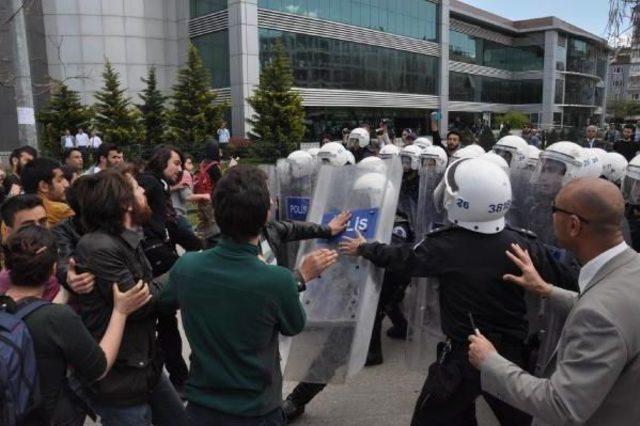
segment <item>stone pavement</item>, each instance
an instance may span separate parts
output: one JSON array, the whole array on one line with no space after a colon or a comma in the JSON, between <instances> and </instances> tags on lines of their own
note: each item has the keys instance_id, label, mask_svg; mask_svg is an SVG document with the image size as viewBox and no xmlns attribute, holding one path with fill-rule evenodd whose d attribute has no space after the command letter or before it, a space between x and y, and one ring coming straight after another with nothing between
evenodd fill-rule
<instances>
[{"instance_id":1,"label":"stone pavement","mask_svg":"<svg viewBox=\"0 0 640 426\"><path fill-rule=\"evenodd\" d=\"M425 374L410 371L405 367L403 342L390 339L385 335L383 339L384 363L379 366L365 368L345 385L329 386L308 405L305 414L292 424L306 426L328 425L333 426L409 426L414 406L425 379ZM484 401L481 397L477 403L478 426L498 426L497 421ZM190 352L186 337L182 336L185 343L184 353L186 361ZM285 386L285 397L296 384L287 382ZM386 322L382 329L385 330L391 325ZM90 420L85 426L94 425Z\"/></svg>"}]
</instances>

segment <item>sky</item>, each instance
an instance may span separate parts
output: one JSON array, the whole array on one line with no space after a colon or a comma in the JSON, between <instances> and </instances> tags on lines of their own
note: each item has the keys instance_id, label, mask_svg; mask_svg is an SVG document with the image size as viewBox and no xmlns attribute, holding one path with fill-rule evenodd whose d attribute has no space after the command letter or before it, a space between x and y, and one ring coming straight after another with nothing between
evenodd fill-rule
<instances>
[{"instance_id":1,"label":"sky","mask_svg":"<svg viewBox=\"0 0 640 426\"><path fill-rule=\"evenodd\" d=\"M609 6L609 0L460 0L466 3L513 20L528 19L552 15L601 37L608 38L605 31L608 18Z\"/></svg>"}]
</instances>

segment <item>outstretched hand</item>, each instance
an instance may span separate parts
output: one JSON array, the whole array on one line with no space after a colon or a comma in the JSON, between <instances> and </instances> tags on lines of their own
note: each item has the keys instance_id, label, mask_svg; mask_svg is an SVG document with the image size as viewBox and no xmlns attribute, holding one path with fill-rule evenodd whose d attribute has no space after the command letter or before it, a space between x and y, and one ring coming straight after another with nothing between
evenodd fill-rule
<instances>
[{"instance_id":1,"label":"outstretched hand","mask_svg":"<svg viewBox=\"0 0 640 426\"><path fill-rule=\"evenodd\" d=\"M551 292L552 286L544 281L536 269L527 250L523 250L518 244L511 244L511 251L506 251L506 255L511 259L522 272L522 276L517 276L509 274L504 275L503 279L518 285L531 292L547 298Z\"/></svg>"},{"instance_id":2,"label":"outstretched hand","mask_svg":"<svg viewBox=\"0 0 640 426\"><path fill-rule=\"evenodd\" d=\"M339 243L338 247L341 254L352 256L357 256L359 247L363 244L367 242L365 238L361 234L357 229L355 238L343 237L342 242Z\"/></svg>"},{"instance_id":3,"label":"outstretched hand","mask_svg":"<svg viewBox=\"0 0 640 426\"><path fill-rule=\"evenodd\" d=\"M351 218L351 212L347 211L343 211L332 218L328 225L331 230L331 236L335 236L343 232L347 227L348 223Z\"/></svg>"},{"instance_id":4,"label":"outstretched hand","mask_svg":"<svg viewBox=\"0 0 640 426\"><path fill-rule=\"evenodd\" d=\"M319 249L310 253L302 260L299 271L305 283L306 283L320 276L322 272L337 262L338 254L336 251L327 249Z\"/></svg>"}]
</instances>

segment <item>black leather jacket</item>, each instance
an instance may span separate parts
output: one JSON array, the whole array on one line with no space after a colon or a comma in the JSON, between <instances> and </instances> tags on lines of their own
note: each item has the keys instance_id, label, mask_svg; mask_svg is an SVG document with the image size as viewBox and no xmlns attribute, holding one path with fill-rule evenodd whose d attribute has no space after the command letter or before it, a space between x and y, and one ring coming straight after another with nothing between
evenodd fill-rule
<instances>
[{"instance_id":1,"label":"black leather jacket","mask_svg":"<svg viewBox=\"0 0 640 426\"><path fill-rule=\"evenodd\" d=\"M69 259L74 255L76 247L82 236L78 222L78 218L74 216L65 219L57 224L52 230L54 234L58 248L57 277L59 282L69 291L73 292L66 283Z\"/></svg>"},{"instance_id":2,"label":"black leather jacket","mask_svg":"<svg viewBox=\"0 0 640 426\"><path fill-rule=\"evenodd\" d=\"M156 298L161 288L160 284L153 280L152 268L141 247L142 236L134 231L126 230L121 235L115 236L99 231L85 234L79 241L75 254L79 272L88 271L95 275L96 281L94 289L91 293L79 295L80 311L84 323L97 341L103 337L109 322L113 307L113 298L112 285L117 282L122 292L128 290L140 280L148 283L153 297L149 303L128 316L119 352L114 365L106 377L96 383L90 390L102 400L113 404L125 406L145 403L150 392L156 385L161 373L161 359L156 350Z\"/></svg>"},{"instance_id":3,"label":"black leather jacket","mask_svg":"<svg viewBox=\"0 0 640 426\"><path fill-rule=\"evenodd\" d=\"M263 235L268 242L276 258L278 266L293 267L291 264L296 259L288 259L286 244L290 242L319 238L331 238L331 231L329 227L309 222L283 220L281 221L271 221L267 223L263 231Z\"/></svg>"}]
</instances>

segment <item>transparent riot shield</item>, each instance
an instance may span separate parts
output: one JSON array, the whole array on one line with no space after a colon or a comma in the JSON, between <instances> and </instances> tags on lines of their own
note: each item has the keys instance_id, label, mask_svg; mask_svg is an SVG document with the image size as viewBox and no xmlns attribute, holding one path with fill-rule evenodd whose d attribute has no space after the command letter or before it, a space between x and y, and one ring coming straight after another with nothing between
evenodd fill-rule
<instances>
[{"instance_id":1,"label":"transparent riot shield","mask_svg":"<svg viewBox=\"0 0 640 426\"><path fill-rule=\"evenodd\" d=\"M433 358L433 352L434 343L444 338L441 330L439 302L439 281L435 278L414 277L408 289L405 298L408 310L408 327L406 347L406 362L409 369L424 372L428 365L429 360ZM432 164L424 163L420 170L420 183L417 214L415 228L416 242L420 242L425 235L442 224L443 220L443 211L436 209L433 195L437 186L442 179L443 173L437 170Z\"/></svg>"},{"instance_id":2,"label":"transparent riot shield","mask_svg":"<svg viewBox=\"0 0 640 426\"><path fill-rule=\"evenodd\" d=\"M509 225L519 228L528 228L528 224L529 196L532 190L531 181L534 171L533 167L526 165L523 168L519 162L518 167L514 167L510 169L509 173L512 189L512 204L506 216L506 220Z\"/></svg>"},{"instance_id":3,"label":"transparent riot shield","mask_svg":"<svg viewBox=\"0 0 640 426\"><path fill-rule=\"evenodd\" d=\"M283 220L306 221L308 215L318 171L318 163L306 164L302 166L288 159L279 159L276 166L277 170L279 210L279 219ZM295 265L295 261L299 246L299 242L288 242L286 245L286 259L279 259L280 264L292 269Z\"/></svg>"},{"instance_id":4,"label":"transparent riot shield","mask_svg":"<svg viewBox=\"0 0 640 426\"><path fill-rule=\"evenodd\" d=\"M268 187L272 203L269 213L269 220L278 220L278 212L279 198L278 200L279 189L278 187L279 183L277 175L277 170L276 165L272 164L261 164L257 166L266 173L268 177Z\"/></svg>"},{"instance_id":5,"label":"transparent riot shield","mask_svg":"<svg viewBox=\"0 0 640 426\"><path fill-rule=\"evenodd\" d=\"M301 295L301 301L307 313L307 323L304 331L293 338L284 374L285 379L317 383L341 383L361 370L365 363L382 282L383 270L377 268L370 262L360 257L341 256L336 264L322 274L321 278L313 281ZM321 166L308 217L308 221L326 224L340 211L349 210L353 215L344 234L328 240L306 240L301 243L298 259L302 259L304 255L319 248L330 248L335 249L343 236L353 237L357 230L369 241L390 243L402 174L402 168L398 158L385 160L385 166L379 173L361 165L336 167L328 165Z\"/></svg>"}]
</instances>

